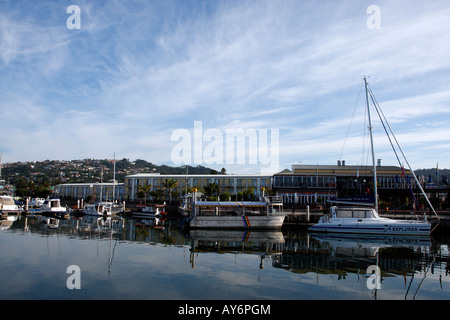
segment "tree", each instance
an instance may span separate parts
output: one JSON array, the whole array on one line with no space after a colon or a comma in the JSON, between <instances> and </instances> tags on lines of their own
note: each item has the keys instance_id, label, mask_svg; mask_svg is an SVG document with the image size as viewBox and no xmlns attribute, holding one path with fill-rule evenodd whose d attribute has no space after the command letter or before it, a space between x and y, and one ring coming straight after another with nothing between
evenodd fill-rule
<instances>
[{"instance_id":1,"label":"tree","mask_svg":"<svg viewBox=\"0 0 450 320\"><path fill-rule=\"evenodd\" d=\"M169 201L171 204L172 200L172 190L176 188L178 185L178 181L177 183L174 179L170 178L171 179L167 179L165 183L163 183L163 190L168 190L169 196Z\"/></svg>"},{"instance_id":2,"label":"tree","mask_svg":"<svg viewBox=\"0 0 450 320\"><path fill-rule=\"evenodd\" d=\"M146 184L138 186L138 195L143 195L144 199L144 203L146 203L146 197L147 195L150 191L152 187L152 185L146 183Z\"/></svg>"},{"instance_id":3,"label":"tree","mask_svg":"<svg viewBox=\"0 0 450 320\"><path fill-rule=\"evenodd\" d=\"M253 187L248 187L243 193L244 200L253 200L254 198L254 192L255 188Z\"/></svg>"},{"instance_id":4,"label":"tree","mask_svg":"<svg viewBox=\"0 0 450 320\"><path fill-rule=\"evenodd\" d=\"M219 197L221 201L229 201L229 200L231 196L230 192L226 191L223 193L221 193Z\"/></svg>"},{"instance_id":5,"label":"tree","mask_svg":"<svg viewBox=\"0 0 450 320\"><path fill-rule=\"evenodd\" d=\"M163 194L163 190L161 189L156 189L158 190L154 190L150 192L150 195L155 198L156 201L158 201L158 200Z\"/></svg>"},{"instance_id":6,"label":"tree","mask_svg":"<svg viewBox=\"0 0 450 320\"><path fill-rule=\"evenodd\" d=\"M204 187L205 195L207 195L209 197L218 195L219 191L219 185L215 183L209 183L208 185Z\"/></svg>"}]
</instances>

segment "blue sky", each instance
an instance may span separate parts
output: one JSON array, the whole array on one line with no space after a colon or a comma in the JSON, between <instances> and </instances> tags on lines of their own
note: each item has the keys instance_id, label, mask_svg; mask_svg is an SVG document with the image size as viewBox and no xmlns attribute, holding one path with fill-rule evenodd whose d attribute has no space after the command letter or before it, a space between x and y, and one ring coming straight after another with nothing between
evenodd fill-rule
<instances>
[{"instance_id":1,"label":"blue sky","mask_svg":"<svg viewBox=\"0 0 450 320\"><path fill-rule=\"evenodd\" d=\"M450 166L450 7L446 1L374 1L239 0L54 1L4 1L0 3L0 148L5 162L53 159L58 160L93 158L116 158L143 159L158 164L174 165L171 153L177 144L170 136L178 129L186 129L193 134L194 122L201 121L203 130L213 129L220 133L235 129L253 130L268 129L278 130L279 169L290 168L292 164L334 164L340 158L351 164L367 164L364 119L364 97L361 88L363 76L368 75L370 84L413 169ZM386 165L398 165L383 133L374 123L376 155ZM260 170L261 164L203 164L218 169L225 167L229 173L252 173ZM66 21L71 15L65 11L71 4L80 7L80 29L68 29ZM369 29L367 23L374 16L366 10L371 4L379 7L379 29Z\"/></svg>"}]
</instances>

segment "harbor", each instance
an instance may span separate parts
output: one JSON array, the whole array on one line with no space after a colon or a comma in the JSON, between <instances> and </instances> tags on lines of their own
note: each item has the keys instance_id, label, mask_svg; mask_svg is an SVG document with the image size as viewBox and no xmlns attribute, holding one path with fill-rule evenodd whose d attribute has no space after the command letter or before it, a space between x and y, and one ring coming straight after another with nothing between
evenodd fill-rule
<instances>
[{"instance_id":1,"label":"harbor","mask_svg":"<svg viewBox=\"0 0 450 320\"><path fill-rule=\"evenodd\" d=\"M150 219L116 216L105 218L87 216L59 219L51 225L36 215L14 215L2 223L0 238L4 246L0 253L2 263L0 279L9 290L0 292L0 299L150 299L166 300L203 299L273 299L296 300L312 299L381 300L445 300L450 298L450 239L446 232L424 237L375 236L348 236L311 234L300 228L284 227L279 230L221 230L203 229L181 230L173 220L157 221ZM81 274L80 290L70 290L66 285L69 275L65 271L71 264L79 266ZM367 285L371 275L368 267L377 265L380 269L380 285L377 289Z\"/></svg>"}]
</instances>

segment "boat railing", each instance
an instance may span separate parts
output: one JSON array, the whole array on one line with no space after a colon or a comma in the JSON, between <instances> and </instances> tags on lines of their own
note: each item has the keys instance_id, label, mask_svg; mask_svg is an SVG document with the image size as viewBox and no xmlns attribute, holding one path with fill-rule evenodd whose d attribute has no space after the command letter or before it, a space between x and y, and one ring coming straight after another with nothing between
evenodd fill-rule
<instances>
[{"instance_id":1,"label":"boat railing","mask_svg":"<svg viewBox=\"0 0 450 320\"><path fill-rule=\"evenodd\" d=\"M283 205L283 197L281 196L269 196L264 198L265 202L274 205Z\"/></svg>"}]
</instances>

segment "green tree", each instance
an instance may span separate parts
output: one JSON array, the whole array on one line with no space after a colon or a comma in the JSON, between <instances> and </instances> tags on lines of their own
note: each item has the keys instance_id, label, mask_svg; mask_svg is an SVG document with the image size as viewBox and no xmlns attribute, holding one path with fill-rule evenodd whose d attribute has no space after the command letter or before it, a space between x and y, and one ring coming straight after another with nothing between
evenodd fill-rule
<instances>
[{"instance_id":1,"label":"green tree","mask_svg":"<svg viewBox=\"0 0 450 320\"><path fill-rule=\"evenodd\" d=\"M230 192L226 191L223 193L221 193L219 197L221 201L227 201L229 200L231 196Z\"/></svg>"},{"instance_id":2,"label":"green tree","mask_svg":"<svg viewBox=\"0 0 450 320\"><path fill-rule=\"evenodd\" d=\"M152 186L152 185L145 183L147 184L141 185L143 186L139 185L138 188L138 196L142 198L144 198L144 203L146 203L147 194L149 194L151 190Z\"/></svg>"},{"instance_id":3,"label":"green tree","mask_svg":"<svg viewBox=\"0 0 450 320\"><path fill-rule=\"evenodd\" d=\"M169 195L169 201L171 204L172 200L172 190L176 188L178 185L178 181L177 183L174 179L170 178L171 179L167 179L165 183L163 183L163 190L167 190Z\"/></svg>"},{"instance_id":4,"label":"green tree","mask_svg":"<svg viewBox=\"0 0 450 320\"><path fill-rule=\"evenodd\" d=\"M254 192L255 188L253 187L249 187L243 192L243 196L244 200L254 200Z\"/></svg>"},{"instance_id":5,"label":"green tree","mask_svg":"<svg viewBox=\"0 0 450 320\"><path fill-rule=\"evenodd\" d=\"M161 197L163 194L163 190L161 189L157 189L152 191L151 190L150 194L153 198L154 197L157 202Z\"/></svg>"},{"instance_id":6,"label":"green tree","mask_svg":"<svg viewBox=\"0 0 450 320\"><path fill-rule=\"evenodd\" d=\"M219 185L215 183L209 183L208 185L204 187L205 195L209 197L213 197L218 195L220 190L219 189Z\"/></svg>"}]
</instances>

